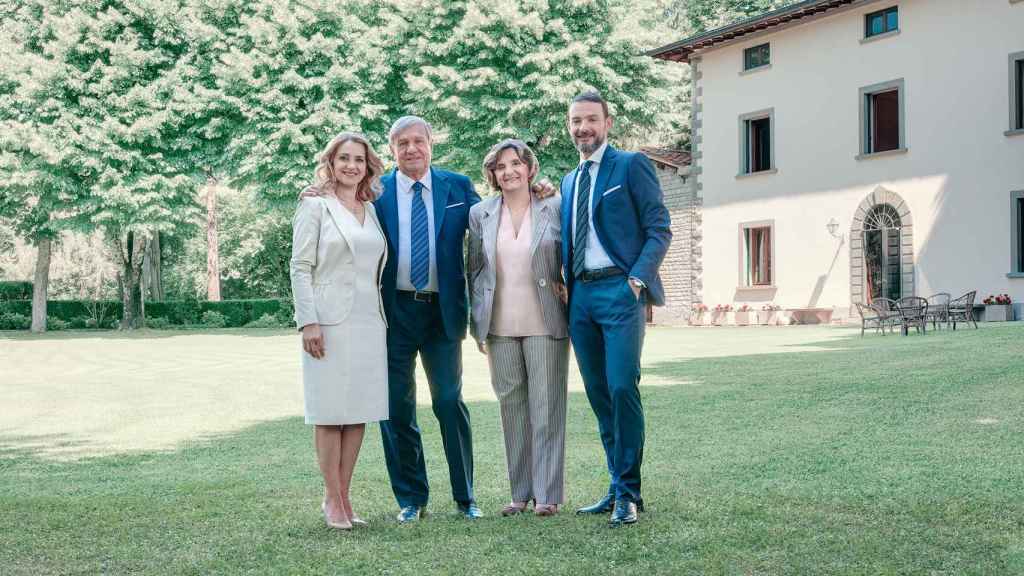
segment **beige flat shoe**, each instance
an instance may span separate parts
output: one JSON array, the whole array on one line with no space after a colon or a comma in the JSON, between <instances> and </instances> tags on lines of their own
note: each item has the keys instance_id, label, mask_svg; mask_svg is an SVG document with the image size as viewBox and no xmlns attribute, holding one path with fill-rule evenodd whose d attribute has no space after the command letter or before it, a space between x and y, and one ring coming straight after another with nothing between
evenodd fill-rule
<instances>
[{"instance_id":1,"label":"beige flat shoe","mask_svg":"<svg viewBox=\"0 0 1024 576\"><path fill-rule=\"evenodd\" d=\"M353 525L350 521L340 522L332 521L328 515L326 508L326 502L322 502L322 511L326 525L331 528L339 530L349 531L353 529Z\"/></svg>"}]
</instances>

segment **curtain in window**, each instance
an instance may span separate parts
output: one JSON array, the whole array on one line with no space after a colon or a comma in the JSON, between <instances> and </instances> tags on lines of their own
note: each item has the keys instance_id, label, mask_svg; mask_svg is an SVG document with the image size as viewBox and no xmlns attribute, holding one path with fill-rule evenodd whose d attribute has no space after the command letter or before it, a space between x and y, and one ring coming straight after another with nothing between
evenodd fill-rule
<instances>
[{"instance_id":1,"label":"curtain in window","mask_svg":"<svg viewBox=\"0 0 1024 576\"><path fill-rule=\"evenodd\" d=\"M759 228L749 228L744 230L746 249L745 267L746 271L746 284L750 286L765 286L771 284L771 231L769 226Z\"/></svg>"}]
</instances>

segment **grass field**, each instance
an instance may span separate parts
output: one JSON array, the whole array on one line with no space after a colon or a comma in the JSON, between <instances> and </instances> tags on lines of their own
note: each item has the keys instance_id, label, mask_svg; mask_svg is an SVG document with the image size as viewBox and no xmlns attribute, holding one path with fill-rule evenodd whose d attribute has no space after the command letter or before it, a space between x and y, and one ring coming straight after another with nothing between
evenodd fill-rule
<instances>
[{"instance_id":1,"label":"grass field","mask_svg":"<svg viewBox=\"0 0 1024 576\"><path fill-rule=\"evenodd\" d=\"M499 518L495 512L508 497L498 417L481 356L466 345L466 392L473 420L477 497L488 517L472 524L454 516L436 423L427 407L421 414L432 489L431 516L414 526L397 526L376 426L369 429L352 496L371 527L346 534L325 529L319 515L320 486L309 429L302 423L296 336L284 331L201 333L0 335L0 574L25 574L752 574L1024 574L1024 326L1017 324L948 333L858 338L853 330L829 328L651 330L645 350L643 395L648 423L643 486L649 509L636 527L610 531L601 518ZM570 397L568 421L567 506L590 503L607 485L593 416L582 393Z\"/></svg>"}]
</instances>

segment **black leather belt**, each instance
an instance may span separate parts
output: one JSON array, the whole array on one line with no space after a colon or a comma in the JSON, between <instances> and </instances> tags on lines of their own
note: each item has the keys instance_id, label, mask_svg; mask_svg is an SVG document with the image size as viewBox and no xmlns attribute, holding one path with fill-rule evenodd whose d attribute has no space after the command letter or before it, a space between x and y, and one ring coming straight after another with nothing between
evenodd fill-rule
<instances>
[{"instance_id":1,"label":"black leather belt","mask_svg":"<svg viewBox=\"0 0 1024 576\"><path fill-rule=\"evenodd\" d=\"M583 282L589 282L617 276L625 275L623 271L614 266L591 270L584 270L579 278Z\"/></svg>"},{"instance_id":2,"label":"black leather belt","mask_svg":"<svg viewBox=\"0 0 1024 576\"><path fill-rule=\"evenodd\" d=\"M438 294L434 292L416 291L411 291L399 290L397 293L418 302L432 303L438 298Z\"/></svg>"}]
</instances>

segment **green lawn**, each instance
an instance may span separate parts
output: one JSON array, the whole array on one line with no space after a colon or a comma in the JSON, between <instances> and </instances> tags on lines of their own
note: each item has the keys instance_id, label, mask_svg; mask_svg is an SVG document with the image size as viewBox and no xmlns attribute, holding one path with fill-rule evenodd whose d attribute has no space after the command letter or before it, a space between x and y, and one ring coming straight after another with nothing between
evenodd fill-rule
<instances>
[{"instance_id":1,"label":"green lawn","mask_svg":"<svg viewBox=\"0 0 1024 576\"><path fill-rule=\"evenodd\" d=\"M489 517L471 524L453 515L440 441L429 407L421 413L433 495L429 517L415 526L396 526L377 428L368 433L353 492L355 503L371 527L346 534L326 529L319 516L320 487L309 431L299 415L295 334L285 332L143 333L136 335L60 334L41 338L5 333L0 343L0 574L604 574L619 570L631 574L1024 574L1024 324L952 332L860 338L852 330L832 328L652 329L645 352L645 404L648 426L644 478L648 510L636 527L610 531L601 518L499 518L496 513L508 494L496 403L488 399L486 369L475 351L466 346L466 386L473 420L477 499ZM602 493L607 483L593 416L581 392L570 398L568 421L568 506L584 504Z\"/></svg>"}]
</instances>

